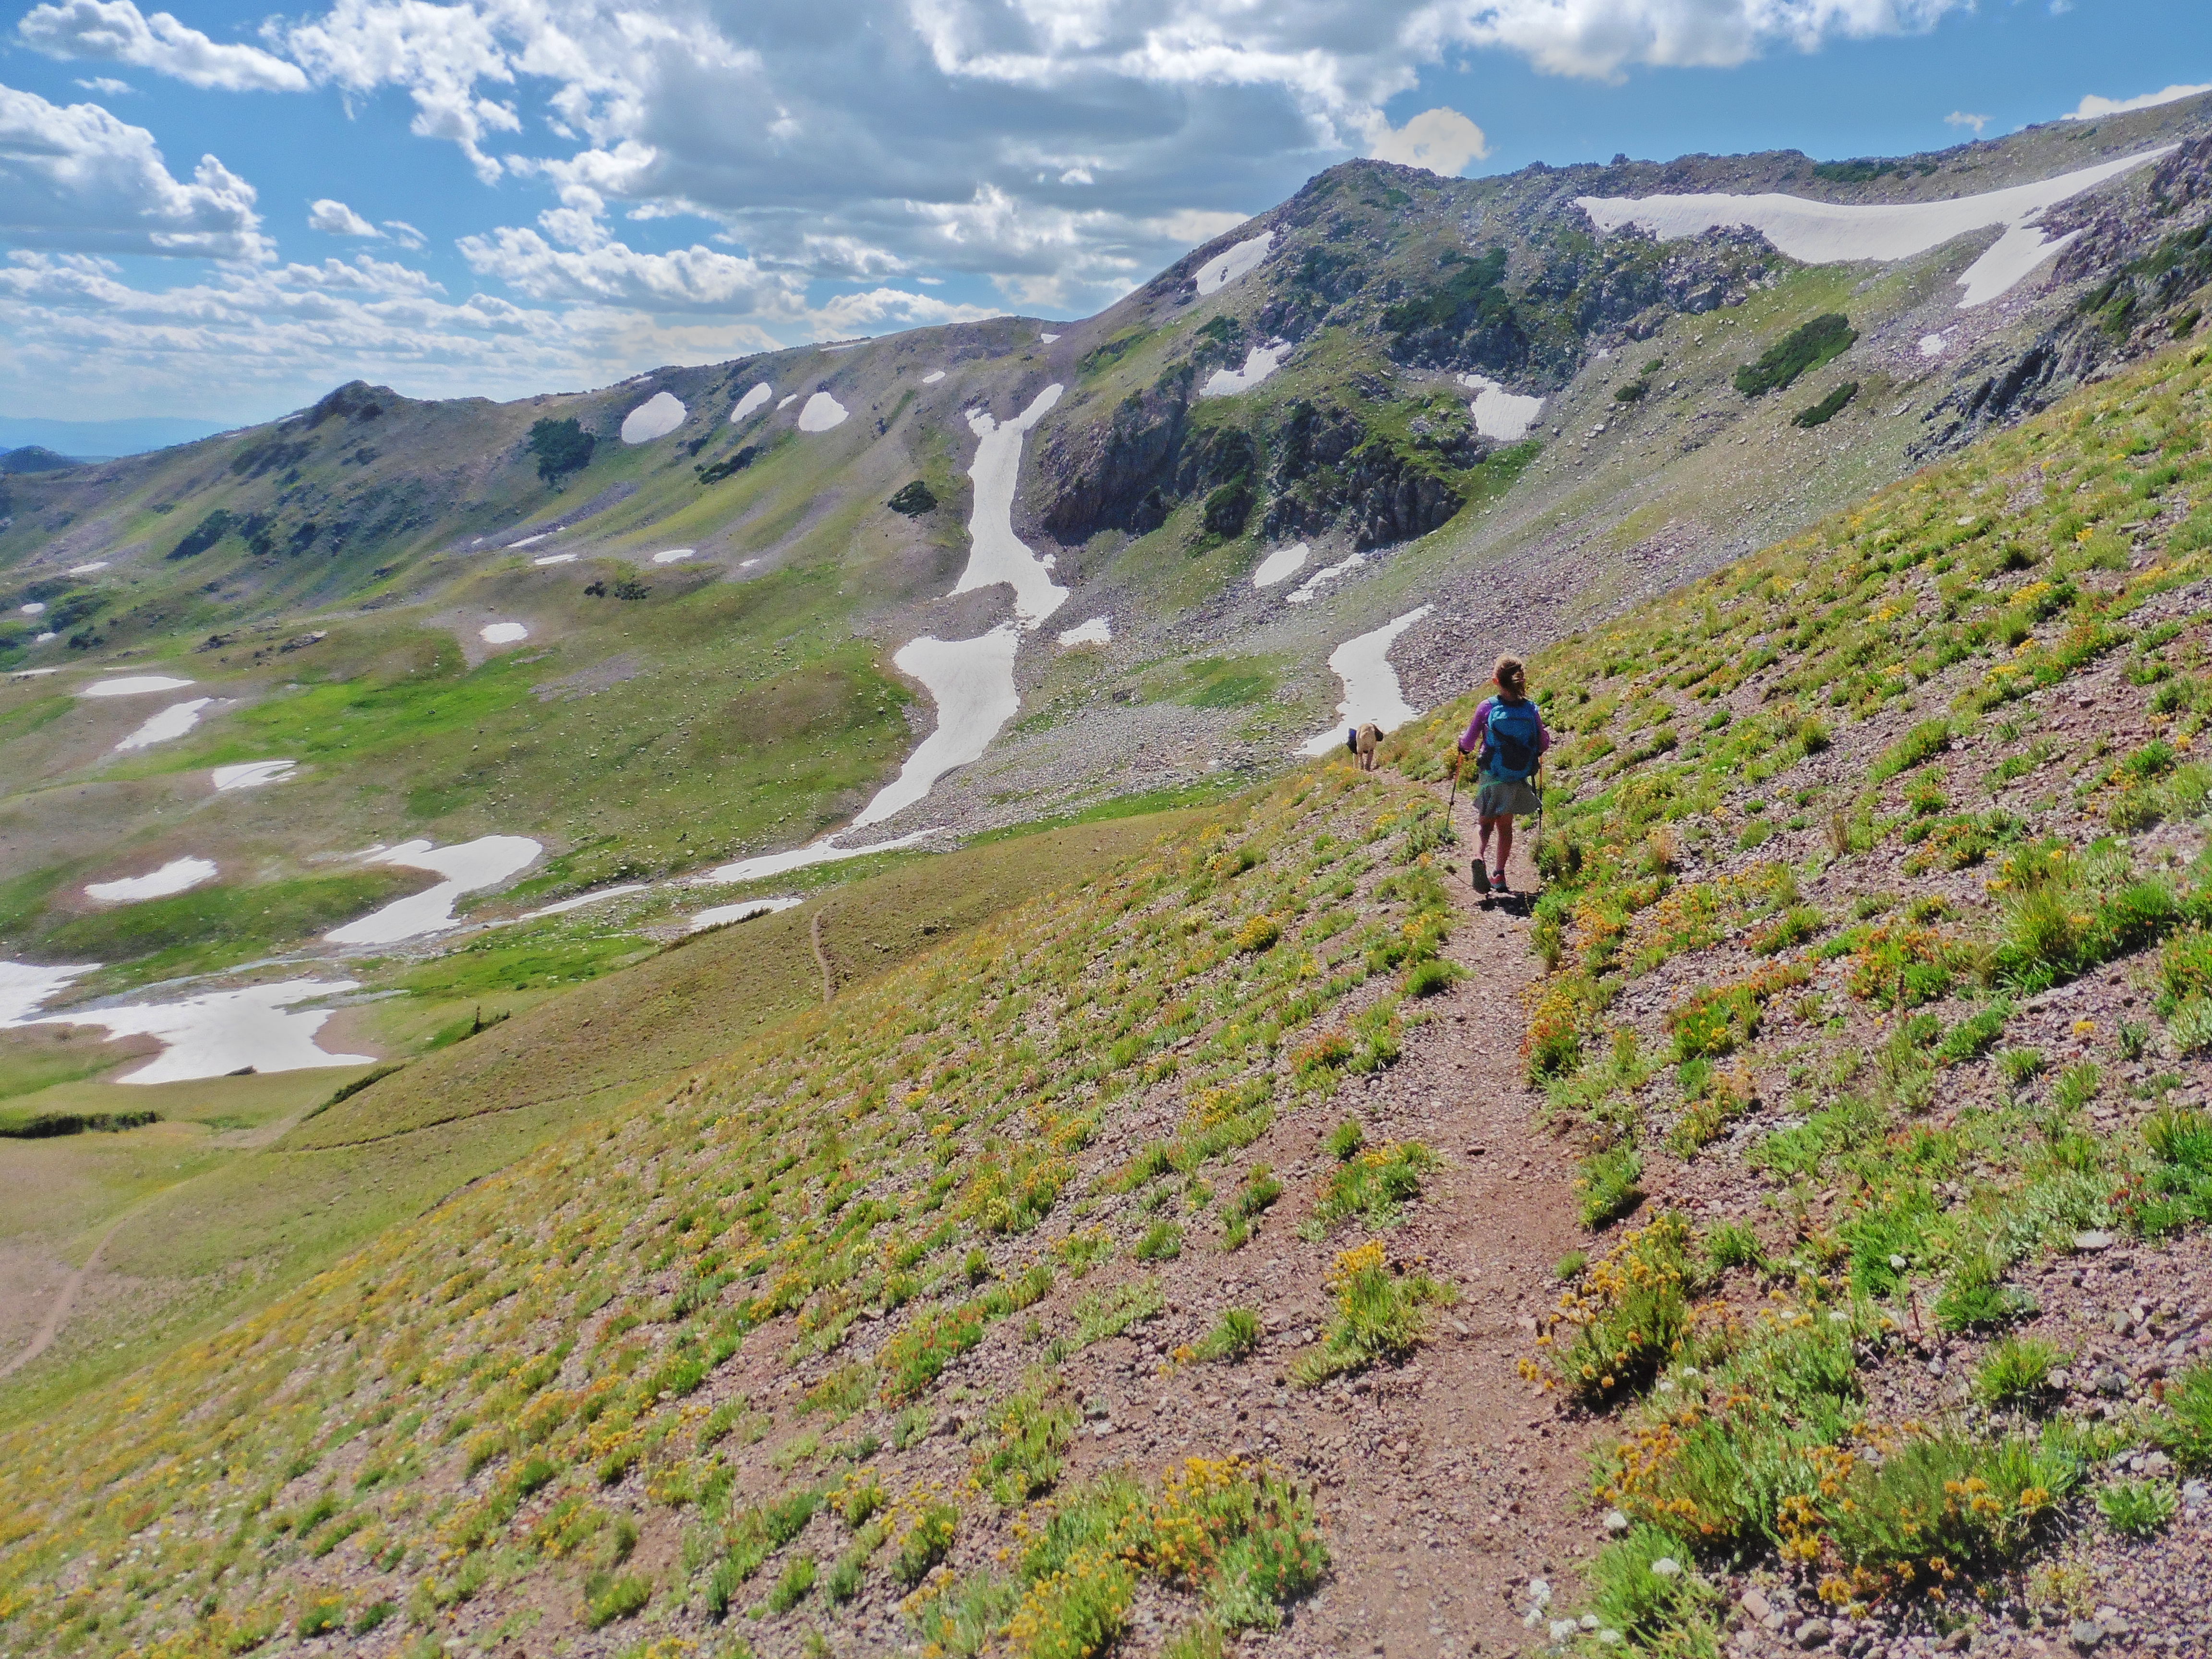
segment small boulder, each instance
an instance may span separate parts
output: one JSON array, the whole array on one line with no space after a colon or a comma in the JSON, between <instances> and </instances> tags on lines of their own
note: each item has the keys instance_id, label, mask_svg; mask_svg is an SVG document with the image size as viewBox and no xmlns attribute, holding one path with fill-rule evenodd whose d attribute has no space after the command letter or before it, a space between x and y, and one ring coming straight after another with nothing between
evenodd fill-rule
<instances>
[{"instance_id":1,"label":"small boulder","mask_svg":"<svg viewBox=\"0 0 2212 1659\"><path fill-rule=\"evenodd\" d=\"M2077 1651L2085 1654L2094 1651L2104 1641L2106 1633L2102 1626L2094 1620L2075 1620L2069 1632L2069 1642Z\"/></svg>"},{"instance_id":2,"label":"small boulder","mask_svg":"<svg viewBox=\"0 0 2212 1659\"><path fill-rule=\"evenodd\" d=\"M1810 1650L1826 1645L1832 1638L1833 1630L1829 1621L1820 1618L1810 1618L1799 1626L1795 1634L1795 1640L1801 1650Z\"/></svg>"}]
</instances>

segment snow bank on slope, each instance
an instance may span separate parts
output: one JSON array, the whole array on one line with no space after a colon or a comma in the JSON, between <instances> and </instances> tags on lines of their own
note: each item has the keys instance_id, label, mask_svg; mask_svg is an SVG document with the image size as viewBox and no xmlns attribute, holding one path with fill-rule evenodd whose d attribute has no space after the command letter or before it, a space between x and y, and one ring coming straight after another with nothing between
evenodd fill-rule
<instances>
[{"instance_id":1,"label":"snow bank on slope","mask_svg":"<svg viewBox=\"0 0 2212 1659\"><path fill-rule=\"evenodd\" d=\"M946 642L926 635L906 644L892 659L901 671L924 684L938 708L938 726L908 758L898 778L881 790L854 821L854 829L884 821L924 798L943 774L978 759L1000 729L1019 709L1012 672L1020 635L1013 624L1002 624L974 639Z\"/></svg>"},{"instance_id":2,"label":"snow bank on slope","mask_svg":"<svg viewBox=\"0 0 2212 1659\"><path fill-rule=\"evenodd\" d=\"M1354 552L1340 562L1317 570L1288 597L1288 602L1297 604L1310 602L1322 586L1368 562L1364 555Z\"/></svg>"},{"instance_id":3,"label":"snow bank on slope","mask_svg":"<svg viewBox=\"0 0 2212 1659\"><path fill-rule=\"evenodd\" d=\"M1253 389L1271 375L1292 349L1289 343L1279 341L1264 346L1252 348L1242 367L1233 372L1226 368L1216 370L1199 390L1200 398L1218 398L1236 395Z\"/></svg>"},{"instance_id":4,"label":"snow bank on slope","mask_svg":"<svg viewBox=\"0 0 2212 1659\"><path fill-rule=\"evenodd\" d=\"M649 884L630 882L552 903L522 914L516 921L526 921L568 913L617 896L647 890Z\"/></svg>"},{"instance_id":5,"label":"snow bank on slope","mask_svg":"<svg viewBox=\"0 0 2212 1659\"><path fill-rule=\"evenodd\" d=\"M97 902L114 903L136 902L180 893L214 878L218 868L212 861L195 856L171 860L157 869L142 876L88 884L82 890Z\"/></svg>"},{"instance_id":6,"label":"snow bank on slope","mask_svg":"<svg viewBox=\"0 0 2212 1659\"><path fill-rule=\"evenodd\" d=\"M1252 580L1255 589L1262 589L1285 580L1302 568L1310 556L1309 544L1300 542L1286 547L1279 549L1266 556L1254 572Z\"/></svg>"},{"instance_id":7,"label":"snow bank on slope","mask_svg":"<svg viewBox=\"0 0 2212 1659\"><path fill-rule=\"evenodd\" d=\"M908 848L941 831L936 826L885 841L859 847L841 846L842 832L803 847L780 853L756 856L717 867L696 878L692 885L733 884L760 879L823 864Z\"/></svg>"},{"instance_id":8,"label":"snow bank on slope","mask_svg":"<svg viewBox=\"0 0 2212 1659\"><path fill-rule=\"evenodd\" d=\"M1061 632L1057 636L1058 643L1064 647L1109 643L1112 636L1109 617L1097 617Z\"/></svg>"},{"instance_id":9,"label":"snow bank on slope","mask_svg":"<svg viewBox=\"0 0 2212 1659\"><path fill-rule=\"evenodd\" d=\"M20 1023L72 980L95 969L97 963L48 966L0 960L0 1029Z\"/></svg>"},{"instance_id":10,"label":"snow bank on slope","mask_svg":"<svg viewBox=\"0 0 2212 1659\"><path fill-rule=\"evenodd\" d=\"M739 398L732 410L729 418L731 424L738 423L767 404L774 394L772 386L764 380L755 384Z\"/></svg>"},{"instance_id":11,"label":"snow bank on slope","mask_svg":"<svg viewBox=\"0 0 2212 1659\"><path fill-rule=\"evenodd\" d=\"M848 418L849 411L828 392L817 391L811 396L802 409L798 418L799 429L808 434L830 430Z\"/></svg>"},{"instance_id":12,"label":"snow bank on slope","mask_svg":"<svg viewBox=\"0 0 2212 1659\"><path fill-rule=\"evenodd\" d=\"M729 905L713 908L696 914L691 918L688 931L694 932L725 924L743 921L797 907L805 902L803 897L789 896L752 899Z\"/></svg>"},{"instance_id":13,"label":"snow bank on slope","mask_svg":"<svg viewBox=\"0 0 2212 1659\"><path fill-rule=\"evenodd\" d=\"M81 689L76 695L84 697L104 697L137 695L180 689L195 684L191 679L159 676L136 676L98 682Z\"/></svg>"},{"instance_id":14,"label":"snow bank on slope","mask_svg":"<svg viewBox=\"0 0 2212 1659\"><path fill-rule=\"evenodd\" d=\"M508 644L520 641L528 636L528 629L525 624L516 622L502 622L486 625L479 630L479 636L484 642L491 644Z\"/></svg>"},{"instance_id":15,"label":"snow bank on slope","mask_svg":"<svg viewBox=\"0 0 2212 1659\"><path fill-rule=\"evenodd\" d=\"M2002 225L2007 233L1958 280L1968 290L1960 309L1994 300L2073 240L2072 234L2047 241L2032 222L2046 209L2170 152L2170 145L2028 185L1944 201L1867 204L1833 204L1772 192L1753 195L1662 195L1640 198L1577 198L1577 201L1602 232L1637 224L1663 240L1693 236L1729 225L1757 229L1783 254L1811 264L1896 260L1918 254L1972 231Z\"/></svg>"},{"instance_id":16,"label":"snow bank on slope","mask_svg":"<svg viewBox=\"0 0 2212 1659\"><path fill-rule=\"evenodd\" d=\"M1272 245L1273 231L1268 230L1252 239L1238 243L1200 266L1194 277L1198 293L1209 295L1256 267L1265 258Z\"/></svg>"},{"instance_id":17,"label":"snow bank on slope","mask_svg":"<svg viewBox=\"0 0 2212 1659\"><path fill-rule=\"evenodd\" d=\"M968 563L952 592L956 595L1003 582L1013 586L1017 617L1030 627L1050 617L1068 597L1068 591L1052 581L1050 568L1015 536L1010 522L1024 434L1058 402L1065 387L1055 382L1045 387L1022 414L1001 425L985 410L968 410L967 420L980 442L969 474L975 485L970 520L971 550Z\"/></svg>"},{"instance_id":18,"label":"snow bank on slope","mask_svg":"<svg viewBox=\"0 0 2212 1659\"><path fill-rule=\"evenodd\" d=\"M653 441L671 434L682 424L687 413L685 405L672 393L663 390L631 411L623 421L619 433L624 444L635 446Z\"/></svg>"},{"instance_id":19,"label":"snow bank on slope","mask_svg":"<svg viewBox=\"0 0 2212 1659\"><path fill-rule=\"evenodd\" d=\"M1388 732L1415 717L1418 712L1405 702L1395 672L1388 660L1389 649L1406 629L1431 613L1434 606L1426 604L1377 629L1341 644L1328 659L1328 665L1343 684L1346 695L1338 706L1339 720L1333 726L1308 740L1297 752L1309 757L1324 756L1344 741L1344 731L1371 721Z\"/></svg>"},{"instance_id":20,"label":"snow bank on slope","mask_svg":"<svg viewBox=\"0 0 2212 1659\"><path fill-rule=\"evenodd\" d=\"M1480 435L1501 441L1517 441L1526 436L1542 410L1543 398L1510 392L1498 383L1478 374L1462 374L1458 378L1462 385L1477 392L1469 410Z\"/></svg>"},{"instance_id":21,"label":"snow bank on slope","mask_svg":"<svg viewBox=\"0 0 2212 1659\"><path fill-rule=\"evenodd\" d=\"M925 385L935 384L945 378L945 371L939 368L921 377L921 383Z\"/></svg>"},{"instance_id":22,"label":"snow bank on slope","mask_svg":"<svg viewBox=\"0 0 2212 1659\"><path fill-rule=\"evenodd\" d=\"M518 873L536 860L543 849L538 842L521 836L490 836L441 848L426 840L411 841L375 854L375 862L434 872L447 878L422 892L397 901L324 935L329 942L349 945L387 945L444 931L459 925L453 913L454 902L463 894L491 886Z\"/></svg>"},{"instance_id":23,"label":"snow bank on slope","mask_svg":"<svg viewBox=\"0 0 2212 1659\"><path fill-rule=\"evenodd\" d=\"M87 1009L15 1024L102 1026L109 1031L109 1040L139 1035L154 1036L164 1044L163 1052L144 1066L114 1080L123 1084L149 1085L225 1077L246 1067L265 1073L371 1063L374 1055L331 1054L314 1042L315 1035L331 1017L331 1010L294 1012L298 1003L356 988L357 981L307 979L193 996L173 1003Z\"/></svg>"},{"instance_id":24,"label":"snow bank on slope","mask_svg":"<svg viewBox=\"0 0 2212 1659\"><path fill-rule=\"evenodd\" d=\"M287 758L237 763L215 768L211 773L213 787L218 793L258 787L289 779L295 771L295 763Z\"/></svg>"},{"instance_id":25,"label":"snow bank on slope","mask_svg":"<svg viewBox=\"0 0 2212 1659\"><path fill-rule=\"evenodd\" d=\"M211 698L203 697L173 704L154 715L115 745L118 752L133 751L179 738L196 727L203 711L216 701Z\"/></svg>"}]
</instances>

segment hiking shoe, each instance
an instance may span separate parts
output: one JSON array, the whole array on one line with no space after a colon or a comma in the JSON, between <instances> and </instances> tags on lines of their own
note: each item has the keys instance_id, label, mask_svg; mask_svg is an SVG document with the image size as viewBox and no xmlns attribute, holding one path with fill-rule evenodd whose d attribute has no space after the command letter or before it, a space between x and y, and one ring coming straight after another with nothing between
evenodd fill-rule
<instances>
[{"instance_id":1,"label":"hiking shoe","mask_svg":"<svg viewBox=\"0 0 2212 1659\"><path fill-rule=\"evenodd\" d=\"M1488 871L1480 859L1473 861L1471 868L1471 879L1473 886L1478 894L1487 896L1491 890L1491 881Z\"/></svg>"},{"instance_id":2,"label":"hiking shoe","mask_svg":"<svg viewBox=\"0 0 2212 1659\"><path fill-rule=\"evenodd\" d=\"M1501 893L1510 892L1506 871L1501 867L1490 878L1488 884Z\"/></svg>"}]
</instances>

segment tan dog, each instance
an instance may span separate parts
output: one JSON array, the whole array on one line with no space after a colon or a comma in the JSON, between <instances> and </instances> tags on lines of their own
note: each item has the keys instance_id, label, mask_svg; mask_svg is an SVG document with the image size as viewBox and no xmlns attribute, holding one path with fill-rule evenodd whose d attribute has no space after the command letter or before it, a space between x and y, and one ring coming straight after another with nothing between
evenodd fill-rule
<instances>
[{"instance_id":1,"label":"tan dog","mask_svg":"<svg viewBox=\"0 0 2212 1659\"><path fill-rule=\"evenodd\" d=\"M1356 747L1360 769L1364 772L1376 769L1376 751L1382 732L1376 724L1370 722L1361 726L1358 732Z\"/></svg>"}]
</instances>

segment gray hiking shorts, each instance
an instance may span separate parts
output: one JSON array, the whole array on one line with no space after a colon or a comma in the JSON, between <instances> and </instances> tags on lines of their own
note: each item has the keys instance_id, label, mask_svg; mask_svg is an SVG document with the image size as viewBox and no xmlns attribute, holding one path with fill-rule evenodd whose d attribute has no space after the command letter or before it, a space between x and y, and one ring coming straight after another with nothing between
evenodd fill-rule
<instances>
[{"instance_id":1,"label":"gray hiking shorts","mask_svg":"<svg viewBox=\"0 0 2212 1659\"><path fill-rule=\"evenodd\" d=\"M1540 810L1540 796L1528 782L1487 779L1480 785L1476 796L1476 808L1479 817L1486 818L1533 815Z\"/></svg>"}]
</instances>

